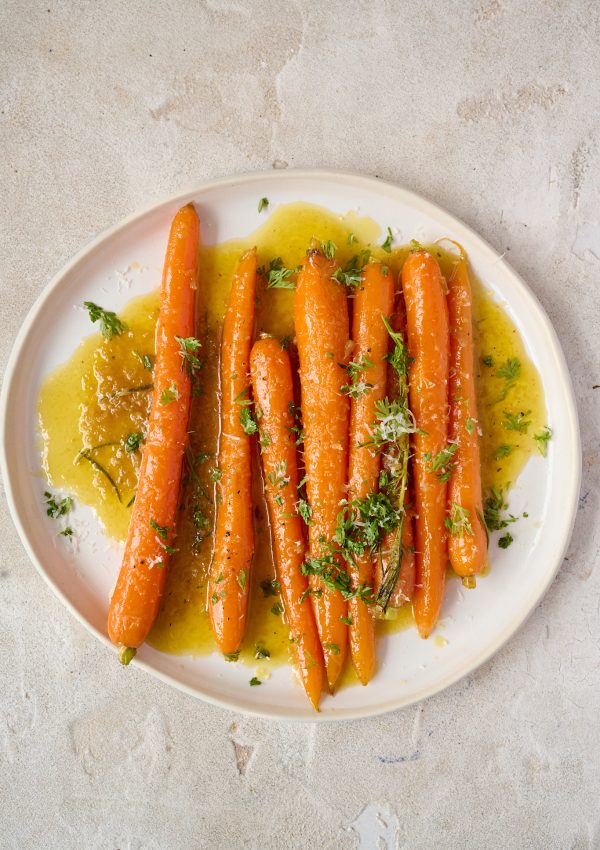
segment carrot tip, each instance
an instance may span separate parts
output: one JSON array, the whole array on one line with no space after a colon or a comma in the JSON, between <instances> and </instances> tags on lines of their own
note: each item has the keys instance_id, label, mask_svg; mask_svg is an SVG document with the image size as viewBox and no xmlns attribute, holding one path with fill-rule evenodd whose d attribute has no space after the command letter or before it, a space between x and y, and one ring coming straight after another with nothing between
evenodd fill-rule
<instances>
[{"instance_id":1,"label":"carrot tip","mask_svg":"<svg viewBox=\"0 0 600 850\"><path fill-rule=\"evenodd\" d=\"M132 660L135 656L137 652L136 648L124 646L119 647L118 655L119 661L123 666L127 666Z\"/></svg>"}]
</instances>

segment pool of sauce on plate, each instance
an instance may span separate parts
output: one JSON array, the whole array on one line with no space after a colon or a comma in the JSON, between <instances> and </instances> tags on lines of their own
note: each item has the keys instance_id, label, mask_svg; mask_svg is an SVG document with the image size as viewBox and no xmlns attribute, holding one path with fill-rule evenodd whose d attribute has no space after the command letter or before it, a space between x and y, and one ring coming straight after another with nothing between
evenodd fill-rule
<instances>
[{"instance_id":1,"label":"pool of sauce on plate","mask_svg":"<svg viewBox=\"0 0 600 850\"><path fill-rule=\"evenodd\" d=\"M336 256L341 265L367 247L398 274L409 248L398 248L387 254L377 245L383 238L377 223L351 212L342 217L310 204L297 203L278 207L250 237L201 248L197 336L203 341L203 365L199 394L193 401L190 425L190 443L176 554L172 559L161 609L149 640L156 649L175 654L207 654L215 650L206 610L206 578L211 556L214 513L214 475L218 434L218 356L220 332L233 270L241 252L256 244L261 265L279 256L288 268L300 264L312 237L338 245ZM85 339L68 361L48 376L41 389L38 406L44 471L51 485L66 490L78 500L94 508L110 536L120 541L126 537L141 451L128 452L125 442L129 434L144 431L150 403L152 374L147 368L154 353L154 332L158 309L158 291L133 299L120 315L128 331L107 341L96 333ZM509 487L537 446L532 436L545 426L545 406L539 375L527 355L516 326L475 278L473 305L484 489ZM269 528L257 453L255 457L255 553L247 630L240 658L264 672L271 666L286 662L290 652L289 633L281 615L271 610L278 599L268 584L274 577ZM257 298L257 333L266 332L280 337L293 336L293 290L260 291ZM413 624L410 606L403 606L376 626L382 634L397 631ZM520 376L499 402L507 383L495 371L511 357L520 360ZM528 412L529 427L526 435L504 428L505 412ZM456 257L438 245L429 246L448 277ZM498 447L511 445L510 454L497 461ZM270 652L270 661L255 659L259 648ZM350 663L344 682L354 681Z\"/></svg>"}]
</instances>

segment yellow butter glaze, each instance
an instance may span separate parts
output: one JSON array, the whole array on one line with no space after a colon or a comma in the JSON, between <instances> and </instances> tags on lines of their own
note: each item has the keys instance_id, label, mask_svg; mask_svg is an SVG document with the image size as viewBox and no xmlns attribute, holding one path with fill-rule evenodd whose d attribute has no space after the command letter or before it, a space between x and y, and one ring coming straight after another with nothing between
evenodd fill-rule
<instances>
[{"instance_id":1,"label":"yellow butter glaze","mask_svg":"<svg viewBox=\"0 0 600 850\"><path fill-rule=\"evenodd\" d=\"M215 455L218 438L218 356L220 331L233 270L241 252L256 244L260 265L280 256L287 268L299 265L312 238L334 241L341 265L367 247L398 274L408 250L405 246L386 253L379 245L384 240L377 223L353 213L340 216L310 204L298 203L278 207L250 237L201 248L198 334L203 343L202 394L194 399L190 424L190 467L183 496L176 553L172 559L163 602L149 641L158 649L175 654L207 654L214 650L206 609L206 576L211 555L214 496ZM143 430L151 393L144 391L114 396L118 392L147 384L152 378L138 355L152 355L159 296L157 292L132 300L121 315L129 331L107 342L96 333L84 340L69 360L48 376L40 392L39 413L43 466L49 483L74 495L76 499L95 508L108 533L119 541L125 538L130 511L126 506L135 489L139 453L127 454L121 441L130 433ZM505 487L515 480L530 454L537 449L533 436L546 424L542 384L512 321L478 281L474 279L474 321L478 371L479 418L481 422L484 488ZM268 523L257 454L255 458L255 490L256 544L247 632L240 659L264 670L288 660L290 645L284 619L270 610L279 598L261 590L274 576ZM259 291L257 307L257 332L292 337L293 290ZM106 467L121 491L121 503L106 477L85 460L73 463L80 449L104 443L117 443L93 454ZM521 376L501 404L496 401L505 382L494 373L511 356L520 359ZM408 628L414 622L408 604L377 624L378 633L384 634ZM503 410L514 412L530 410L528 434L522 436L503 427ZM446 276L451 273L454 255L435 245L427 247L436 255ZM493 455L500 444L514 445L511 454L499 462ZM267 649L271 659L256 660L257 649ZM486 367L481 360L492 356L495 366ZM342 685L353 682L349 668Z\"/></svg>"}]
</instances>

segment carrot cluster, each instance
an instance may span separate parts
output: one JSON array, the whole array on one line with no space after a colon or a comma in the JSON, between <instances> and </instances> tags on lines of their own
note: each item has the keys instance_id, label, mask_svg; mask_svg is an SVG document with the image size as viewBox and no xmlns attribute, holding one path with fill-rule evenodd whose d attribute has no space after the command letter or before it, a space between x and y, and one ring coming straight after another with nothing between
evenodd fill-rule
<instances>
[{"instance_id":1,"label":"carrot cluster","mask_svg":"<svg viewBox=\"0 0 600 850\"><path fill-rule=\"evenodd\" d=\"M482 510L479 435L475 394L470 283L466 258L461 249L448 282L431 253L416 245L405 261L398 282L387 264L369 260L351 279L341 273L331 250L314 242L298 274L294 308L296 358L276 337L254 338L256 291L263 284L254 249L243 254L234 275L222 332L220 370L221 399L215 536L208 583L208 606L215 643L228 658L239 651L246 625L254 544L252 489L253 442L258 440L276 572L299 677L315 710L324 687L333 693L349 653L362 684L366 684L376 672L375 620L387 611L411 600L418 632L427 639L439 618L448 563L463 578L477 574L485 566L487 545ZM167 250L160 312L152 410L125 556L109 613L109 635L126 661L147 636L156 615L175 531L177 501L189 411L189 377L181 367L181 339L192 337L200 223L190 205L175 216ZM300 417L303 442L297 443ZM174 397L162 405L166 392Z\"/></svg>"}]
</instances>

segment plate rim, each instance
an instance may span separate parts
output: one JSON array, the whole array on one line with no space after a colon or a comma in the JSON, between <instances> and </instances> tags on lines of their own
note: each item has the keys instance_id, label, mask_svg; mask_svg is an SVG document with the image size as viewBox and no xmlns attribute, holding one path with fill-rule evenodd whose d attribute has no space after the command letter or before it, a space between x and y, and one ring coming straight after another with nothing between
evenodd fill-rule
<instances>
[{"instance_id":1,"label":"plate rim","mask_svg":"<svg viewBox=\"0 0 600 850\"><path fill-rule=\"evenodd\" d=\"M133 663L163 682L193 697L224 709L237 711L245 715L291 722L334 722L379 716L417 703L443 691L478 669L489 660L522 628L548 591L560 568L572 536L581 486L582 466L582 447L576 399L567 362L555 328L538 297L515 269L477 232L443 207L417 193L391 181L347 170L286 168L279 170L247 172L194 183L156 202L145 205L90 239L50 278L28 311L14 339L6 365L0 395L0 466L9 513L27 555L39 574L63 604L86 630L115 652L115 648L106 635L89 622L53 580L33 551L16 500L17 491L9 473L7 438L10 399L14 391L21 351L32 327L45 304L64 278L104 242L144 217L193 196L197 198L206 191L256 182L272 182L291 177L298 180L319 178L331 182L352 182L389 195L438 219L448 219L454 231L459 227L480 252L496 263L502 264L520 287L536 313L536 318L547 334L560 369L556 377L566 403L565 410L572 430L574 463L570 471L570 513L561 548L557 549L552 568L538 588L529 609L507 625L477 660L428 686L406 699L398 698L373 707L340 709L329 708L327 713L309 713L292 708L285 710L255 707L235 698L219 698L199 690L160 670L144 659L136 658Z\"/></svg>"}]
</instances>

